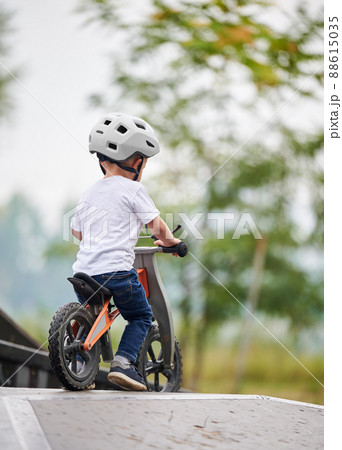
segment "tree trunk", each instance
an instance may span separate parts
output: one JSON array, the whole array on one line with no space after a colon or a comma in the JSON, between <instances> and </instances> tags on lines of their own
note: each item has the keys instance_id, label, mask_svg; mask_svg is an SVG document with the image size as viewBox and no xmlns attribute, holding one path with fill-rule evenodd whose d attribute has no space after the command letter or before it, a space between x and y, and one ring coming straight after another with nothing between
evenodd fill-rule
<instances>
[{"instance_id":1,"label":"tree trunk","mask_svg":"<svg viewBox=\"0 0 342 450\"><path fill-rule=\"evenodd\" d=\"M198 384L202 374L202 370L204 365L204 359L205 345L207 337L208 325L206 317L206 313L204 313L198 325L195 336L195 344L194 359L193 370L191 380L190 389L196 392L198 388Z\"/></svg>"},{"instance_id":2,"label":"tree trunk","mask_svg":"<svg viewBox=\"0 0 342 450\"><path fill-rule=\"evenodd\" d=\"M266 254L267 240L264 238L256 241L256 245L252 269L252 277L247 298L246 309L244 314L243 331L237 355L236 369L233 381L232 392L237 393L240 391L242 382L245 375L248 356L252 335L254 320L254 314L257 308L262 281L263 274Z\"/></svg>"}]
</instances>

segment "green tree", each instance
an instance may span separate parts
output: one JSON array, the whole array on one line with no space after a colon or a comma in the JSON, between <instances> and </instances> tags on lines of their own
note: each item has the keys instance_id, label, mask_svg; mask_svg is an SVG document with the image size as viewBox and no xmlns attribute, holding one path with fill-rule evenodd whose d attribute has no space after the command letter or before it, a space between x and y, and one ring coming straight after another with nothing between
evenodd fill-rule
<instances>
[{"instance_id":1,"label":"green tree","mask_svg":"<svg viewBox=\"0 0 342 450\"><path fill-rule=\"evenodd\" d=\"M281 14L282 27L275 20L276 8L268 1L215 0L198 2L180 1L172 3L163 0L150 2L147 7L134 14L134 2L83 0L83 9L91 8L95 19L117 33L117 45L112 57L112 84L105 92L93 94L93 103L109 109L135 111L156 126L165 150L162 156L164 169L159 169L154 185L157 199L172 210L176 207L192 212L220 212L235 211L237 220L245 210L250 214L267 244L258 280L252 263L261 249L251 234L233 240L234 227L226 227L224 239L217 239L217 231L207 220L200 229L206 239L192 242L192 253L199 260L201 269L193 283L199 286L195 291L189 289L187 277L194 267L193 259L179 277L185 286L180 304L185 327L196 326L197 362L201 357L207 334L233 315L242 312L238 299L244 305L253 296L255 308L269 314L288 317L294 329L312 324L322 315L322 278L319 266L309 269L307 261L320 260L322 241L322 170L320 162L323 139L320 124L313 132L289 123L282 113L284 106L295 102L299 121L302 106L316 108L321 97L322 69L322 23L300 5L291 15ZM311 219L311 224L303 228L301 208L297 203L301 192L305 197ZM227 287L231 296L219 283Z\"/></svg>"},{"instance_id":2,"label":"green tree","mask_svg":"<svg viewBox=\"0 0 342 450\"><path fill-rule=\"evenodd\" d=\"M6 67L3 66L4 62L4 58L8 55L8 35L11 30L10 23L11 18L11 14L1 8L0 13L0 75L0 118L4 117L10 108L12 104L10 98L9 89L10 85L13 80L12 75L8 72Z\"/></svg>"},{"instance_id":3,"label":"green tree","mask_svg":"<svg viewBox=\"0 0 342 450\"><path fill-rule=\"evenodd\" d=\"M55 310L62 305L74 298L73 289L66 279L70 274L74 255L65 254L63 259L53 257L47 258L44 251L57 240L48 236L42 224L42 219L39 213L26 197L21 194L15 194L0 209L0 278L1 290L0 299L1 307L14 316L15 320L20 319L22 325L25 329L28 323L36 322L36 328L47 337L49 323ZM42 314L37 314L38 309Z\"/></svg>"}]
</instances>

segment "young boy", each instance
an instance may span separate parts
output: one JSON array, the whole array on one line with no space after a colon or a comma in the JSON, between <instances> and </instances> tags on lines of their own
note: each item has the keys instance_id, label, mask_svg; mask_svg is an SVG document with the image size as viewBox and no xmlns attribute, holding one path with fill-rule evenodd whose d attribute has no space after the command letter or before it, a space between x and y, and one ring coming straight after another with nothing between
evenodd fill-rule
<instances>
[{"instance_id":1,"label":"young boy","mask_svg":"<svg viewBox=\"0 0 342 450\"><path fill-rule=\"evenodd\" d=\"M101 169L105 176L90 186L82 196L71 224L73 235L80 240L80 248L73 266L74 272L84 272L111 290L116 305L124 319L128 321L110 369L107 379L126 390L147 390L144 380L134 365L140 348L152 323L152 312L134 266L134 248L143 225L147 224L152 233L158 238L155 245L172 246L177 244L181 241L175 238L163 220L159 217L159 212L140 181L148 158L160 152L158 141L151 126L142 119L119 113L110 113L101 118L95 125L89 136L89 151L97 154ZM78 295L78 300L82 303L86 300Z\"/></svg>"}]
</instances>

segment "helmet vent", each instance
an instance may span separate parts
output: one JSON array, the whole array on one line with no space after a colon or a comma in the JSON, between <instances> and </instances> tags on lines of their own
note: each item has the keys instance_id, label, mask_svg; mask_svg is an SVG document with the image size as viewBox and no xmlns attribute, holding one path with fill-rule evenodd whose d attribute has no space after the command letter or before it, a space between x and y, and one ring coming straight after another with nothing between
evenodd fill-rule
<instances>
[{"instance_id":1,"label":"helmet vent","mask_svg":"<svg viewBox=\"0 0 342 450\"><path fill-rule=\"evenodd\" d=\"M110 149L117 150L117 144L112 143L108 143L108 146Z\"/></svg>"},{"instance_id":2,"label":"helmet vent","mask_svg":"<svg viewBox=\"0 0 342 450\"><path fill-rule=\"evenodd\" d=\"M101 130L96 130L96 133L103 134L103 131Z\"/></svg>"},{"instance_id":3,"label":"helmet vent","mask_svg":"<svg viewBox=\"0 0 342 450\"><path fill-rule=\"evenodd\" d=\"M135 123L135 124L137 127L145 130L146 129L144 125L143 124Z\"/></svg>"},{"instance_id":4,"label":"helmet vent","mask_svg":"<svg viewBox=\"0 0 342 450\"><path fill-rule=\"evenodd\" d=\"M155 147L154 144L153 144L147 140L146 141L147 145L154 148Z\"/></svg>"},{"instance_id":5,"label":"helmet vent","mask_svg":"<svg viewBox=\"0 0 342 450\"><path fill-rule=\"evenodd\" d=\"M105 120L104 125L108 125L113 121L110 120Z\"/></svg>"},{"instance_id":6,"label":"helmet vent","mask_svg":"<svg viewBox=\"0 0 342 450\"><path fill-rule=\"evenodd\" d=\"M124 134L128 131L127 128L122 125L120 125L117 129L118 132L122 134Z\"/></svg>"}]
</instances>

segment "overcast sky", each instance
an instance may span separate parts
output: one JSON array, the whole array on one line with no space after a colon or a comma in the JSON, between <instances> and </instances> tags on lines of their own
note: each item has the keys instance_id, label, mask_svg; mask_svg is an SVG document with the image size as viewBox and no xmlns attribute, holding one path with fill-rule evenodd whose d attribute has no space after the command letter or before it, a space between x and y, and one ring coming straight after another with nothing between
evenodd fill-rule
<instances>
[{"instance_id":1,"label":"overcast sky","mask_svg":"<svg viewBox=\"0 0 342 450\"><path fill-rule=\"evenodd\" d=\"M61 0L57 2L38 0L28 2L17 0L8 0L1 2L14 14L11 23L13 30L8 41L10 48L8 57L1 61L8 69L17 68L19 83L14 80L11 92L14 97L14 110L9 119L0 126L1 155L0 174L1 182L0 203L4 202L16 190L25 192L44 214L46 222L55 228L60 224L53 226L68 199L77 199L82 191L99 176L99 169L87 149L89 130L98 118L100 112L89 107L88 100L90 93L101 89L108 80L108 54L110 46L110 38L99 27L83 25L84 17L73 12L77 2L68 0Z\"/></svg>"},{"instance_id":2,"label":"overcast sky","mask_svg":"<svg viewBox=\"0 0 342 450\"><path fill-rule=\"evenodd\" d=\"M0 177L1 181L0 206L16 191L24 192L43 214L45 223L52 231L61 226L63 208L68 200L76 202L82 192L100 176L97 164L87 150L89 131L101 112L89 106L89 94L100 91L109 84L110 67L108 54L115 43L112 36L97 25L84 26L85 17L74 12L78 2L74 0L49 1L45 0L2 0L2 6L13 13L12 30L7 39L9 54L1 62L8 70L16 69L19 80L13 82L11 92L14 97L14 110L7 120L2 122L0 128ZM144 172L144 182L148 184L148 179L153 170L153 162ZM314 5L321 5L321 0L315 0ZM292 2L286 2L287 8Z\"/></svg>"}]
</instances>

